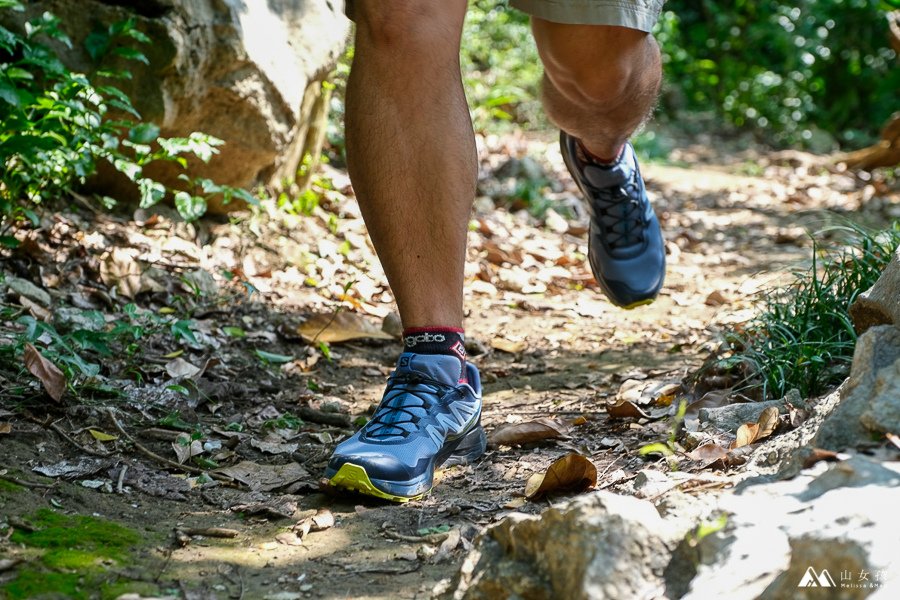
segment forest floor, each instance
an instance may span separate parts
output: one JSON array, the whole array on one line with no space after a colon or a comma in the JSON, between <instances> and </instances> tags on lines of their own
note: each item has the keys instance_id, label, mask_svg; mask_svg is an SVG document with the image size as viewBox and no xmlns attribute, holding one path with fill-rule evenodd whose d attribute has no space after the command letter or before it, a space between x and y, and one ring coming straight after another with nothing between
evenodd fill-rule
<instances>
[{"instance_id":1,"label":"forest floor","mask_svg":"<svg viewBox=\"0 0 900 600\"><path fill-rule=\"evenodd\" d=\"M113 598L128 591L145 597L210 598L424 598L455 573L478 531L513 511L536 514L566 494L530 501L524 495L527 480L570 451L587 457L598 469L596 488L632 495L641 470L670 471L667 461L637 450L669 436L672 412L681 399L721 403L742 400L724 381L692 386L690 377L717 346L718 335L753 315L755 300L813 257L810 231L848 219L874 226L900 218L900 193L881 182L829 171L818 157L795 152L769 153L702 138L673 152L666 163L645 163L644 174L665 234L669 262L666 286L655 304L631 311L617 310L604 299L585 264L586 220L555 145L545 136L481 139L482 179L470 229L466 291L468 347L484 381L484 425L492 437L499 426L540 422L511 430L514 441L495 445L474 465L443 470L433 491L422 500L396 505L328 490L320 482L330 452L377 403L398 353L391 297L342 170L325 170L331 184L308 216L293 216L272 207L225 222L179 223L169 209L127 218L79 212L43 215L42 228L2 264L5 275L27 280L50 295L48 304L34 290L6 290L0 345L20 338L29 322L50 323L84 361L100 365L97 378L74 377L61 401L52 400L20 361L0 365L0 597ZM703 495L732 485L740 470L715 471L685 455L679 455L680 490ZM67 354L39 325L33 338L47 356ZM91 338L78 331L105 332L124 324L117 338ZM554 429L553 439L529 442L529 431ZM614 402L637 409L631 417L607 408ZM321 345L340 333L354 339Z\"/></svg>"}]
</instances>

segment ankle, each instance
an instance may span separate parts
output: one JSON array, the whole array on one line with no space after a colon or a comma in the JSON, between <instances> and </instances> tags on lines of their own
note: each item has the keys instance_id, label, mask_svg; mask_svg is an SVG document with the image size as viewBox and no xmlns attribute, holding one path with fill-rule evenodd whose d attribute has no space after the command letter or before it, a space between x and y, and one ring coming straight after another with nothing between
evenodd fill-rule
<instances>
[{"instance_id":1,"label":"ankle","mask_svg":"<svg viewBox=\"0 0 900 600\"><path fill-rule=\"evenodd\" d=\"M579 158L585 161L606 166L616 164L621 157L625 146L625 142L610 151L609 150L595 151L598 149L592 150L580 139L577 139L577 148L580 154Z\"/></svg>"}]
</instances>

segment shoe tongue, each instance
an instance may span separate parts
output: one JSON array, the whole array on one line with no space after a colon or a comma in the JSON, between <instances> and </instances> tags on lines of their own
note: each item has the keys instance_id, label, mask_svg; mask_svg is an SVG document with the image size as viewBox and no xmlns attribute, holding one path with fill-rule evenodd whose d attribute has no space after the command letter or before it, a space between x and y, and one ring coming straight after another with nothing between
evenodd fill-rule
<instances>
[{"instance_id":1,"label":"shoe tongue","mask_svg":"<svg viewBox=\"0 0 900 600\"><path fill-rule=\"evenodd\" d=\"M416 374L450 385L456 385L460 377L460 361L457 357L448 355L404 353L399 358L395 374Z\"/></svg>"},{"instance_id":2,"label":"shoe tongue","mask_svg":"<svg viewBox=\"0 0 900 600\"><path fill-rule=\"evenodd\" d=\"M594 186L598 188L605 188L624 184L628 179L628 173L632 172L636 167L634 161L634 155L627 147L623 152L619 160L615 164L608 166L593 164L588 164L584 166L583 171L585 178Z\"/></svg>"}]
</instances>

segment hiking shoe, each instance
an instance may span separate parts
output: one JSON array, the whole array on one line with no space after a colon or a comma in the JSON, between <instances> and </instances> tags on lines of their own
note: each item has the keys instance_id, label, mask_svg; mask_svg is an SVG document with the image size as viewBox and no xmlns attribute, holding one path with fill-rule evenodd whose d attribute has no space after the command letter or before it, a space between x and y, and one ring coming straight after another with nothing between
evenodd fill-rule
<instances>
[{"instance_id":1,"label":"hiking shoe","mask_svg":"<svg viewBox=\"0 0 900 600\"><path fill-rule=\"evenodd\" d=\"M466 464L479 458L486 449L486 435L480 423L482 404L480 377L474 365L466 362L464 378L460 376L460 360L454 356L403 353L394 372L390 375L382 401L370 421L353 436L336 447L326 470L326 476L333 485L396 502L404 502L420 497L432 488L435 468L443 464Z\"/></svg>"},{"instance_id":2,"label":"hiking shoe","mask_svg":"<svg viewBox=\"0 0 900 600\"><path fill-rule=\"evenodd\" d=\"M569 170L585 197L591 218L588 255L593 274L605 294L615 305L628 309L652 302L661 289L665 274L665 249L659 223L650 204L631 143L627 143L617 161L609 166L584 161L578 151L578 140L562 131L560 139L562 155Z\"/></svg>"}]
</instances>

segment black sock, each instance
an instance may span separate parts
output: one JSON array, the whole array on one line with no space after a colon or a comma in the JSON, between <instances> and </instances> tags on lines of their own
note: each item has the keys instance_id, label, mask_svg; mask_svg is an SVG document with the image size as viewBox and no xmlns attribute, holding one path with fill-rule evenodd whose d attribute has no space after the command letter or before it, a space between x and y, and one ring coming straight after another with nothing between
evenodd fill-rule
<instances>
[{"instance_id":1,"label":"black sock","mask_svg":"<svg viewBox=\"0 0 900 600\"><path fill-rule=\"evenodd\" d=\"M460 382L466 382L466 356L464 330L458 328L442 327L424 327L422 328L410 328L403 331L404 352L413 352L417 354L447 355L457 358L460 362Z\"/></svg>"}]
</instances>

